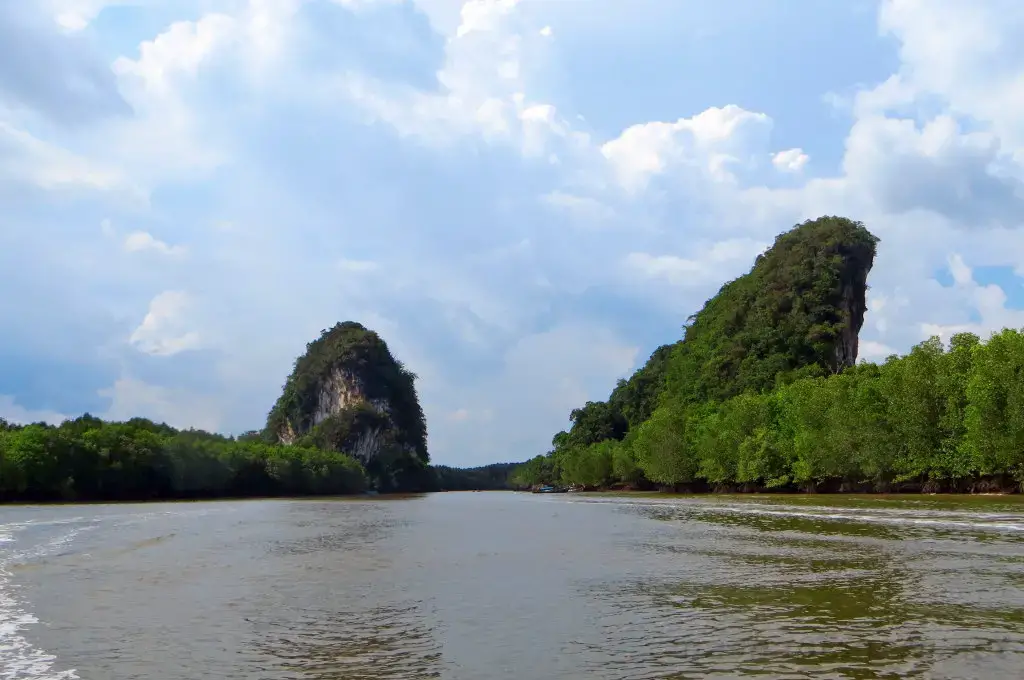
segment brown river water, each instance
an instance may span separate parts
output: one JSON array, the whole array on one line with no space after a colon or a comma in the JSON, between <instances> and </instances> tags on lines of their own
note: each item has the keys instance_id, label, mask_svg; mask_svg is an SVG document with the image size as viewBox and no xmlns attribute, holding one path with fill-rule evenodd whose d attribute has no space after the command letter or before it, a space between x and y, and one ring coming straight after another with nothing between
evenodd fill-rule
<instances>
[{"instance_id":1,"label":"brown river water","mask_svg":"<svg viewBox=\"0 0 1024 680\"><path fill-rule=\"evenodd\" d=\"M438 494L398 499L242 501L176 504L0 507L0 680L118 680L447 678L452 680L684 678L1024 678L1024 505L1019 498L892 497L535 495L497 492Z\"/></svg>"}]
</instances>

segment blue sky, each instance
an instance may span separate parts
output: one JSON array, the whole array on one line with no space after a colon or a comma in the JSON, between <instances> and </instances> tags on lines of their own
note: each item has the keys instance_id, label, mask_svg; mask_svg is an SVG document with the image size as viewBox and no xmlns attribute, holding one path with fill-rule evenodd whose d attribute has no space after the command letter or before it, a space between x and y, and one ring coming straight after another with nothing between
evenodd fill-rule
<instances>
[{"instance_id":1,"label":"blue sky","mask_svg":"<svg viewBox=\"0 0 1024 680\"><path fill-rule=\"evenodd\" d=\"M1006 0L692 1L686 0L82 0L0 1L0 418L54 421L86 411L111 419L136 416L233 433L261 426L296 356L321 329L350 318L376 329L419 377L434 461L459 465L522 459L543 452L574 406L606 394L658 345L678 339L681 323L727 280L743 273L778 233L805 219L835 213L862 220L881 238L862 341L862 357L876 360L937 334L1024 326L1022 172L1024 157L1024 5Z\"/></svg>"}]
</instances>

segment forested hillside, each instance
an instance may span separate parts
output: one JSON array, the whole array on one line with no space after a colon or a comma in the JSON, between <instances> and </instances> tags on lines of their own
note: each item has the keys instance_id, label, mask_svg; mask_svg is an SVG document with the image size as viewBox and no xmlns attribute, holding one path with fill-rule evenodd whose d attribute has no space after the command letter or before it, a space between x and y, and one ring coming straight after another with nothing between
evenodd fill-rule
<instances>
[{"instance_id":1,"label":"forested hillside","mask_svg":"<svg viewBox=\"0 0 1024 680\"><path fill-rule=\"evenodd\" d=\"M956 334L945 347L937 337L920 344L904 357L892 356L881 365L857 362L857 337L864 318L866 283L878 241L861 224L840 218L826 217L799 225L779 238L746 275L728 284L686 323L681 341L658 348L644 367L616 386L607 402L590 402L570 414L571 428L554 436L552 450L525 463L512 474L513 483L521 488L544 483L604 487L612 485L729 490L930 490L975 491L1016 488L1024 478L1024 335L1008 329L984 342L972 334Z\"/></svg>"}]
</instances>

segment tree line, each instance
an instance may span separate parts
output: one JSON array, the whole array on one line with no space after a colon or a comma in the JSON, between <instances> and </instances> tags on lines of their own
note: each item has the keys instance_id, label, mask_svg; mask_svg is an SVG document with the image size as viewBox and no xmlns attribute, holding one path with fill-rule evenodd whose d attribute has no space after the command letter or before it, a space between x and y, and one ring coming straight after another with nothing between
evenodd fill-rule
<instances>
[{"instance_id":1,"label":"tree line","mask_svg":"<svg viewBox=\"0 0 1024 680\"><path fill-rule=\"evenodd\" d=\"M252 431L235 438L198 430L181 430L138 417L125 422L107 422L87 414L56 426L44 423L19 425L0 420L0 502L99 501L127 501L357 494L379 487L357 458L334 450L304 444L284 445L270 443L261 432ZM508 488L507 476L517 465L508 463L467 469L439 466L428 467L418 491L492 490Z\"/></svg>"},{"instance_id":2,"label":"tree line","mask_svg":"<svg viewBox=\"0 0 1024 680\"><path fill-rule=\"evenodd\" d=\"M132 500L356 493L367 489L363 465L348 455L314 448L268 444L253 433L235 439L196 430L179 430L138 417L123 423L108 423L87 414L56 426L41 423L19 426L0 420L0 501L107 500Z\"/></svg>"},{"instance_id":3,"label":"tree line","mask_svg":"<svg viewBox=\"0 0 1024 680\"><path fill-rule=\"evenodd\" d=\"M552 451L520 465L511 476L512 485L569 484L597 487L620 485L718 490L917 491L991 491L1019 489L1024 481L1024 332L1007 328L984 342L971 332L954 335L946 346L937 336L917 345L906 356L891 356L882 364L862 363L833 374L815 364L788 376L772 389L751 390L721 401L692 402L669 390L662 391L653 412L631 429L612 405L597 401L573 412L574 428L555 436Z\"/></svg>"}]
</instances>

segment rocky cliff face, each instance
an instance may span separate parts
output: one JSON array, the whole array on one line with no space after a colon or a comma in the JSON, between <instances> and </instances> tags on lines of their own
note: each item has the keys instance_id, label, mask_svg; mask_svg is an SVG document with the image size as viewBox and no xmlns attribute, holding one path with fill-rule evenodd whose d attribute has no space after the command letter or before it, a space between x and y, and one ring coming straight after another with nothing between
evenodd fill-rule
<instances>
[{"instance_id":1,"label":"rocky cliff face","mask_svg":"<svg viewBox=\"0 0 1024 680\"><path fill-rule=\"evenodd\" d=\"M344 322L322 332L320 338L308 344L306 353L297 359L281 395L268 417L266 429L268 437L286 444L302 444L337 450L353 455L364 463L369 474L383 478L410 467L424 467L428 460L425 423L414 385L415 376L405 369L391 354L385 342L377 334L354 322Z\"/></svg>"},{"instance_id":2,"label":"rocky cliff face","mask_svg":"<svg viewBox=\"0 0 1024 680\"><path fill-rule=\"evenodd\" d=\"M865 262L862 258L854 260L841 277L841 283L837 305L840 317L845 321L837 335L834 344L834 367L839 370L856 364L859 348L859 333L862 328L867 307L866 302L867 280L873 257L869 257Z\"/></svg>"},{"instance_id":3,"label":"rocky cliff face","mask_svg":"<svg viewBox=\"0 0 1024 680\"><path fill-rule=\"evenodd\" d=\"M278 441L290 445L333 416L337 416L352 407L367 405L383 416L390 416L390 406L387 400L382 398L372 399L367 396L367 390L360 377L352 371L342 367L334 367L316 384L311 411L306 418L285 419L277 433ZM361 446L368 458L378 453L374 447ZM296 425L302 429L296 431Z\"/></svg>"}]
</instances>

